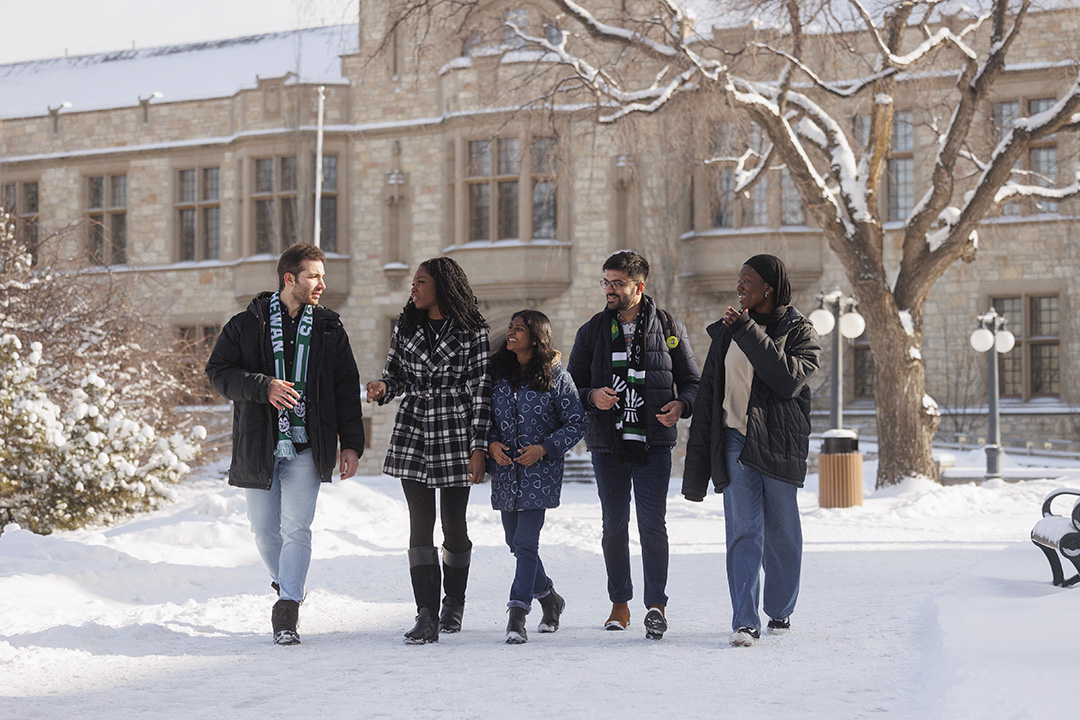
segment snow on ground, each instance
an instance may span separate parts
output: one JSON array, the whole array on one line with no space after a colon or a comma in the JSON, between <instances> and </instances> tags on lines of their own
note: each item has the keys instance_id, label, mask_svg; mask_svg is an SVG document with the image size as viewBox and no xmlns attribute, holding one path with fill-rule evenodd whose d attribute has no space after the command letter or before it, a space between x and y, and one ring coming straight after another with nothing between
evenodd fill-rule
<instances>
[{"instance_id":1,"label":"snow on ground","mask_svg":"<svg viewBox=\"0 0 1080 720\"><path fill-rule=\"evenodd\" d=\"M1080 642L1079 591L1053 588L1046 560L1027 539L1045 493L1059 486L1080 486L1080 464L1037 472L1047 479L944 486L919 481L873 494L874 462L865 463L865 506L845 509L819 509L815 475L800 494L806 545L801 597L789 636L766 636L752 649L728 647L730 608L724 575L723 514L719 495L697 504L683 500L673 479L668 515L671 550L669 632L660 643L644 640L641 606L632 605L632 628L623 634L600 629L609 609L599 544L600 510L592 484L566 484L563 507L549 512L541 547L547 567L568 604L560 631L550 636L532 632L525 646L504 645L505 603L514 567L484 485L474 491L469 517L475 552L463 632L431 646L405 646L400 638L414 616L406 568L407 513L397 481L382 476L325 485L315 525L313 561L298 647L276 647L270 643L269 614L274 599L248 531L243 493L224 484L224 463L203 468L183 485L180 502L115 527L38 536L10 527L0 538L0 706L9 718L50 718L299 717L354 718L648 717L861 718L882 715L916 718L1042 718L1067 715L1076 703L1066 692ZM960 453L957 465L979 475L982 453Z\"/></svg>"}]
</instances>

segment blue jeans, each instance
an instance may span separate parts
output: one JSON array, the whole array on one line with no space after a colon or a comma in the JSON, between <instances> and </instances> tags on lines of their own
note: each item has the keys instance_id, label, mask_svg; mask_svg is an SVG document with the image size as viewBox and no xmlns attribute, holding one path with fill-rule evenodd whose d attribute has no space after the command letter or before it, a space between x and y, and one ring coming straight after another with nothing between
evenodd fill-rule
<instances>
[{"instance_id":1,"label":"blue jeans","mask_svg":"<svg viewBox=\"0 0 1080 720\"><path fill-rule=\"evenodd\" d=\"M501 514L506 542L516 559L516 572L510 592L508 607L520 607L528 612L531 608L531 600L546 595L551 588L552 584L546 573L538 552L539 535L545 520L545 509L534 509L517 511L502 511Z\"/></svg>"},{"instance_id":2,"label":"blue jeans","mask_svg":"<svg viewBox=\"0 0 1080 720\"><path fill-rule=\"evenodd\" d=\"M311 529L321 480L310 449L298 454L296 458L289 460L276 458L271 486L268 490L248 488L245 492L251 529L255 536L256 546L274 582L278 583L280 598L301 602L304 596L304 587L311 556Z\"/></svg>"},{"instance_id":3,"label":"blue jeans","mask_svg":"<svg viewBox=\"0 0 1080 720\"><path fill-rule=\"evenodd\" d=\"M648 451L648 464L641 466L629 465L620 461L613 453L592 452L592 460L602 512L602 546L607 574L609 599L614 603L627 602L634 597L630 569L629 528L631 489L634 497L641 548L644 582L644 602L646 606L667 604L668 598L665 592L668 573L669 549L666 525L666 504L671 468L671 448L658 448Z\"/></svg>"},{"instance_id":4,"label":"blue jeans","mask_svg":"<svg viewBox=\"0 0 1080 720\"><path fill-rule=\"evenodd\" d=\"M727 576L733 611L732 630L747 627L761 629L758 608L761 570L764 566L764 611L769 617L777 619L789 617L794 610L800 586L802 543L801 521L796 498L797 486L768 476L739 462L738 457L745 445L745 437L734 429L724 428L724 441L726 468L731 482L723 492L727 552L726 557Z\"/></svg>"}]
</instances>

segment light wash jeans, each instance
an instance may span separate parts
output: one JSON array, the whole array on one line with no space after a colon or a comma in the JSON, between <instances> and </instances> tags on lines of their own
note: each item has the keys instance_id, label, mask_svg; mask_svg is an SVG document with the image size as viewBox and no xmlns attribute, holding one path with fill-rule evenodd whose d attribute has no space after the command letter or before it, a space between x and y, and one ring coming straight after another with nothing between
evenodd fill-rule
<instances>
[{"instance_id":1,"label":"light wash jeans","mask_svg":"<svg viewBox=\"0 0 1080 720\"><path fill-rule=\"evenodd\" d=\"M314 517L321 480L309 448L290 460L278 458L275 462L271 488L267 490L247 488L245 492L247 501L248 515L257 548L274 582L278 583L280 598L301 602L304 596L304 587L311 556L311 525Z\"/></svg>"},{"instance_id":2,"label":"light wash jeans","mask_svg":"<svg viewBox=\"0 0 1080 720\"><path fill-rule=\"evenodd\" d=\"M800 586L802 543L801 521L796 498L797 486L768 476L739 462L738 457L745 445L745 437L734 429L724 428L724 441L726 468L731 483L723 491L726 538L726 568L733 611L732 630L742 627L761 628L759 613L760 572L764 566L764 611L771 618L779 619L789 617L794 610Z\"/></svg>"}]
</instances>

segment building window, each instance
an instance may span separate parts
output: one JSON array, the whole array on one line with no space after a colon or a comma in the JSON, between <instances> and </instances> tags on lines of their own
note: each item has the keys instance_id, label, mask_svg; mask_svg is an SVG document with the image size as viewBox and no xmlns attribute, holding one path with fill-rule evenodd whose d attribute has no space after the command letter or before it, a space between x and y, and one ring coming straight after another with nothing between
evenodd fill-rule
<instances>
[{"instance_id":1,"label":"building window","mask_svg":"<svg viewBox=\"0 0 1080 720\"><path fill-rule=\"evenodd\" d=\"M794 184L788 169L784 168L781 175L781 225L805 225L805 216L802 198Z\"/></svg>"},{"instance_id":2,"label":"building window","mask_svg":"<svg viewBox=\"0 0 1080 720\"><path fill-rule=\"evenodd\" d=\"M1014 350L999 356L999 386L1002 397L1014 397L1026 400L1035 397L1056 397L1060 395L1060 303L1058 295L1023 295L991 298L994 308L1008 320L1008 329L1017 338Z\"/></svg>"},{"instance_id":3,"label":"building window","mask_svg":"<svg viewBox=\"0 0 1080 720\"><path fill-rule=\"evenodd\" d=\"M36 181L31 182L5 183L2 187L2 200L4 209L15 223L17 236L25 249L31 255L32 264L36 265L38 260L39 185Z\"/></svg>"},{"instance_id":4,"label":"building window","mask_svg":"<svg viewBox=\"0 0 1080 720\"><path fill-rule=\"evenodd\" d=\"M273 158L261 158L254 161L254 172L255 250L257 254L277 254L298 241L297 228L297 168L295 155Z\"/></svg>"},{"instance_id":5,"label":"building window","mask_svg":"<svg viewBox=\"0 0 1080 720\"><path fill-rule=\"evenodd\" d=\"M87 191L86 208L89 227L88 248L88 260L93 265L118 265L127 263L127 233L126 229L127 193L126 174L92 176L87 178Z\"/></svg>"},{"instance_id":6,"label":"building window","mask_svg":"<svg viewBox=\"0 0 1080 720\"><path fill-rule=\"evenodd\" d=\"M522 32L526 32L527 14L526 9L518 8L512 8L503 11L502 16L503 46L511 48L520 48L524 46L525 42L510 25L514 25Z\"/></svg>"},{"instance_id":7,"label":"building window","mask_svg":"<svg viewBox=\"0 0 1080 720\"><path fill-rule=\"evenodd\" d=\"M711 223L713 228L729 228L734 227L734 206L735 202L734 185L734 171L730 168L718 168L715 175L713 195L713 206L711 216Z\"/></svg>"},{"instance_id":8,"label":"building window","mask_svg":"<svg viewBox=\"0 0 1080 720\"><path fill-rule=\"evenodd\" d=\"M545 38L551 45L558 46L563 42L563 32L556 21L552 19L545 19L543 22L543 33Z\"/></svg>"},{"instance_id":9,"label":"building window","mask_svg":"<svg viewBox=\"0 0 1080 720\"><path fill-rule=\"evenodd\" d=\"M914 206L914 133L913 114L909 111L899 111L894 114L892 148L888 165L888 220L905 220Z\"/></svg>"},{"instance_id":10,"label":"building window","mask_svg":"<svg viewBox=\"0 0 1080 720\"><path fill-rule=\"evenodd\" d=\"M320 233L319 246L325 252L338 252L337 230L338 192L339 193L337 159L336 155L324 155L322 160L323 172L320 207ZM314 165L314 156L311 164Z\"/></svg>"},{"instance_id":11,"label":"building window","mask_svg":"<svg viewBox=\"0 0 1080 720\"><path fill-rule=\"evenodd\" d=\"M465 180L468 218L467 225L468 241L551 239L556 235L557 199L555 176L555 139L545 137L531 137L528 153L522 152L523 138L508 137L491 140L474 140L467 143L466 176ZM529 221L526 227L519 226L523 218Z\"/></svg>"},{"instance_id":12,"label":"building window","mask_svg":"<svg viewBox=\"0 0 1080 720\"><path fill-rule=\"evenodd\" d=\"M179 261L215 260L220 258L220 171L217 166L179 170L177 174L177 189L176 210L179 253Z\"/></svg>"},{"instance_id":13,"label":"building window","mask_svg":"<svg viewBox=\"0 0 1080 720\"><path fill-rule=\"evenodd\" d=\"M1020 117L1020 103L1016 101L996 102L993 107L993 120L995 144L1001 143L1011 131L1015 121ZM1022 214L1022 204L1014 201L1005 203L1001 207L1001 214L1009 216ZM1019 162L1014 169L1018 170L1022 169Z\"/></svg>"},{"instance_id":14,"label":"building window","mask_svg":"<svg viewBox=\"0 0 1080 720\"><path fill-rule=\"evenodd\" d=\"M1030 169L1033 175L1033 184L1048 188L1057 186L1058 178L1058 151L1055 134L1041 141L1029 149L1029 157ZM1055 98L1050 98L1029 99L1028 105L1029 117L1050 109L1056 102ZM1059 206L1057 201L1042 199L1037 199L1035 203L1037 212L1052 213L1057 213Z\"/></svg>"}]
</instances>

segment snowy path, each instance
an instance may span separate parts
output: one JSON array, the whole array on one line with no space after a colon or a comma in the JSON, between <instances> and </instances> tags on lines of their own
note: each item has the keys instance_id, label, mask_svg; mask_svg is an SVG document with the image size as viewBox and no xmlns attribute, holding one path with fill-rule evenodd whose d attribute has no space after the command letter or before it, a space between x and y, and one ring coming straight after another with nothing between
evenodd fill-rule
<instances>
[{"instance_id":1,"label":"snowy path","mask_svg":"<svg viewBox=\"0 0 1080 720\"><path fill-rule=\"evenodd\" d=\"M1080 639L1075 613L1077 592L1051 588L1045 561L1026 539L1042 496L1055 486L1080 484L1080 469L1049 473L1055 480L946 487L917 483L867 498L864 508L821 510L812 477L801 497L806 545L803 588L790 636L764 638L752 649L731 649L726 641L730 610L724 577L723 519L719 495L691 504L672 491L668 519L672 543L670 631L660 643L644 640L639 605L625 634L599 629L608 612L599 546L599 509L592 485L568 484L563 507L550 512L541 541L545 562L569 606L555 635L531 633L527 646L504 646L505 602L513 567L485 486L473 492L469 522L476 547L464 631L433 646L407 647L399 640L413 613L405 561L406 511L396 481L383 477L336 483L325 489L316 521L315 552L298 648L278 648L269 643L269 610L273 600L246 525L243 495L220 480L220 466L186 483L180 503L111 529L38 537L19 530L0 535L0 704L7 718L108 718L218 716L233 718L311 717L652 717L858 718L875 716L973 718L1044 716L1059 700L1029 700L1024 692L1068 684L1063 670L1048 680L1032 668L1068 658ZM1039 631L1015 658L1004 641L1017 627Z\"/></svg>"}]
</instances>

